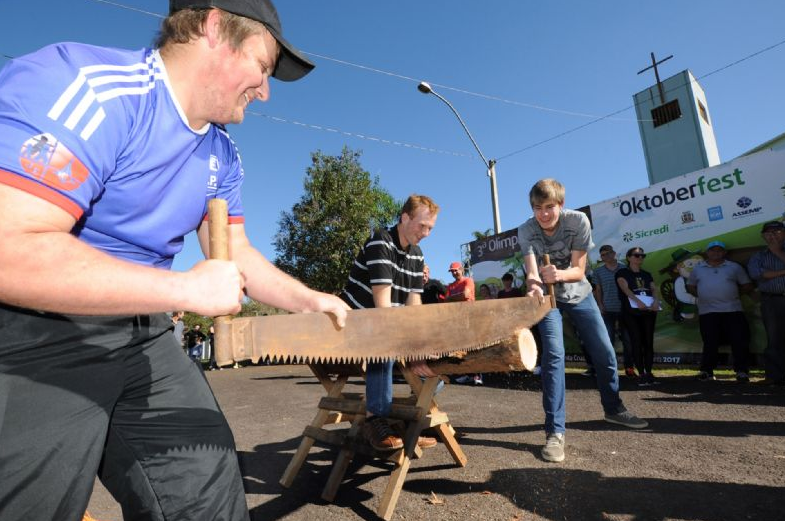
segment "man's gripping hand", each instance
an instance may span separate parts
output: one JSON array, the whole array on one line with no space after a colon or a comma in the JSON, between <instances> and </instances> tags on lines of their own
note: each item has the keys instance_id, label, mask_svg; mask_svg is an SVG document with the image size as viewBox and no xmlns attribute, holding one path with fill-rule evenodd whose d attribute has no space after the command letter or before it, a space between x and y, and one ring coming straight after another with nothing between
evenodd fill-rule
<instances>
[{"instance_id":1,"label":"man's gripping hand","mask_svg":"<svg viewBox=\"0 0 785 521\"><path fill-rule=\"evenodd\" d=\"M544 296L543 285L541 281L531 279L527 280L528 288L529 288L526 294L527 297L537 297L541 304L544 300Z\"/></svg>"},{"instance_id":2,"label":"man's gripping hand","mask_svg":"<svg viewBox=\"0 0 785 521\"><path fill-rule=\"evenodd\" d=\"M345 327L347 315L347 311L351 308L346 303L335 295L319 292L315 292L314 303L314 307L308 311L315 312L325 312L331 314L334 318L337 325L341 328Z\"/></svg>"},{"instance_id":3,"label":"man's gripping hand","mask_svg":"<svg viewBox=\"0 0 785 521\"><path fill-rule=\"evenodd\" d=\"M181 308L205 316L216 316L236 314L241 310L241 304L244 294L245 278L233 261L213 260L207 260L198 263L190 270L184 274L185 280L183 291L184 302Z\"/></svg>"},{"instance_id":4,"label":"man's gripping hand","mask_svg":"<svg viewBox=\"0 0 785 521\"><path fill-rule=\"evenodd\" d=\"M418 360L414 361L407 362L407 365L415 375L425 378L437 376L430 368L425 360Z\"/></svg>"}]
</instances>

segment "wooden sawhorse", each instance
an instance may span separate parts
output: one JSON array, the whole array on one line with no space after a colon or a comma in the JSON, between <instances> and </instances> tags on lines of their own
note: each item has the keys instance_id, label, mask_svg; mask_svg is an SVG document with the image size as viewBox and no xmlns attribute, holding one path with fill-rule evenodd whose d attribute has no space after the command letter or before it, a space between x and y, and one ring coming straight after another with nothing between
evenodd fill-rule
<instances>
[{"instance_id":1,"label":"wooden sawhorse","mask_svg":"<svg viewBox=\"0 0 785 521\"><path fill-rule=\"evenodd\" d=\"M384 453L375 451L362 437L361 429L365 419L365 395L357 393L343 393L343 389L350 376L365 376L360 364L344 364L336 365L310 364L309 367L325 388L327 395L320 400L317 413L310 425L306 426L300 445L281 478L280 484L288 489L303 464L311 448L316 441L340 448L321 497L331 503L356 452L394 462L395 466L381 500L377 513L382 518L389 521L392 516L412 459L422 457L422 450L416 445L423 428L433 428L457 464L462 467L466 465L467 459L455 438L455 432L451 426L447 414L439 409L434 396L440 378L428 378L424 382L403 364L398 362L398 367L413 393L406 397L394 397L390 418L403 421L406 428L403 438L404 447L398 451ZM323 426L343 422L350 422L348 429L326 430Z\"/></svg>"}]
</instances>

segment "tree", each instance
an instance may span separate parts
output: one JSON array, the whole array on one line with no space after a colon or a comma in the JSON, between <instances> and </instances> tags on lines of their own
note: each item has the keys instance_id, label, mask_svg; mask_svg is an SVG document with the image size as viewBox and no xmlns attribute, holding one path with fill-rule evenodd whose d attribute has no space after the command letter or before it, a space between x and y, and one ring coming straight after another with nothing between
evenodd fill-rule
<instances>
[{"instance_id":1,"label":"tree","mask_svg":"<svg viewBox=\"0 0 785 521\"><path fill-rule=\"evenodd\" d=\"M196 324L200 325L202 330L206 335L209 330L209 328L213 323L213 319L210 317L206 317L187 311L182 319L185 325L188 330L193 329Z\"/></svg>"},{"instance_id":2,"label":"tree","mask_svg":"<svg viewBox=\"0 0 785 521\"><path fill-rule=\"evenodd\" d=\"M472 234L475 240L480 240L488 238L492 236L493 234L493 230L489 228L484 231L473 231Z\"/></svg>"},{"instance_id":3,"label":"tree","mask_svg":"<svg viewBox=\"0 0 785 521\"><path fill-rule=\"evenodd\" d=\"M279 268L313 288L324 292L337 293L345 284L355 255L374 229L391 226L396 221L402 203L397 202L359 163L360 152L355 152L345 146L339 156L330 156L317 151L312 154L312 165L307 169L303 195L290 212L282 212L274 244L277 256L275 262Z\"/></svg>"},{"instance_id":4,"label":"tree","mask_svg":"<svg viewBox=\"0 0 785 521\"><path fill-rule=\"evenodd\" d=\"M248 297L247 296L241 304L241 311L234 317L245 317L262 316L284 314L287 312L286 311L261 303Z\"/></svg>"}]
</instances>

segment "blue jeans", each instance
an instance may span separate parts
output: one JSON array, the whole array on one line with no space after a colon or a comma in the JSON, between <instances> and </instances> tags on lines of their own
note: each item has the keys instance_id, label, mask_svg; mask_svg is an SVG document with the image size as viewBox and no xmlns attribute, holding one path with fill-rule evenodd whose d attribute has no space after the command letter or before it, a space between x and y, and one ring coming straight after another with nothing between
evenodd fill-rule
<instances>
[{"instance_id":1,"label":"blue jeans","mask_svg":"<svg viewBox=\"0 0 785 521\"><path fill-rule=\"evenodd\" d=\"M393 393L393 371L394 361L378 363L368 363L366 369L366 411L373 415L385 417L389 415L391 408Z\"/></svg>"},{"instance_id":2,"label":"blue jeans","mask_svg":"<svg viewBox=\"0 0 785 521\"><path fill-rule=\"evenodd\" d=\"M394 361L378 363L368 363L366 369L366 409L371 415L386 417L390 414L393 395L393 373ZM438 393L444 386L444 381L439 381L436 388L435 393Z\"/></svg>"},{"instance_id":3,"label":"blue jeans","mask_svg":"<svg viewBox=\"0 0 785 521\"><path fill-rule=\"evenodd\" d=\"M623 322L621 312L606 312L601 315L604 322L612 345L614 344L617 334L621 341L623 348L623 358L625 369L629 369L635 367L635 357L629 334Z\"/></svg>"},{"instance_id":4,"label":"blue jeans","mask_svg":"<svg viewBox=\"0 0 785 521\"><path fill-rule=\"evenodd\" d=\"M545 432L550 433L564 433L566 417L565 408L565 359L562 322L562 313L570 318L593 362L602 405L606 414L616 414L626 410L619 395L619 384L615 352L611 345L604 322L594 299L590 296L576 304L557 302L557 308L550 311L538 324L543 349L541 368L541 378L543 393L543 404L545 415Z\"/></svg>"}]
</instances>

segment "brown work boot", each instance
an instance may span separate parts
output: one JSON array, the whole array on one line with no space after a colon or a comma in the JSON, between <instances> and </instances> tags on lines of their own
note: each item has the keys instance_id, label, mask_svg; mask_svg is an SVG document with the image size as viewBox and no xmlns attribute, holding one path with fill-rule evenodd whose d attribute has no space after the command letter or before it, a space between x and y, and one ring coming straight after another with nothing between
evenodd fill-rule
<instances>
[{"instance_id":1,"label":"brown work boot","mask_svg":"<svg viewBox=\"0 0 785 521\"><path fill-rule=\"evenodd\" d=\"M381 417L368 417L363 425L363 436L375 450L387 452L397 450L403 448L403 440L395 434L385 418Z\"/></svg>"},{"instance_id":2,"label":"brown work boot","mask_svg":"<svg viewBox=\"0 0 785 521\"><path fill-rule=\"evenodd\" d=\"M417 442L417 446L422 449L432 448L438 444L436 437L426 435L423 433L435 433L434 429L429 428L422 431L423 435L419 435ZM391 426L396 435L402 439L405 434L405 429L404 425L399 422L394 424Z\"/></svg>"},{"instance_id":3,"label":"brown work boot","mask_svg":"<svg viewBox=\"0 0 785 521\"><path fill-rule=\"evenodd\" d=\"M427 436L419 436L418 441L418 447L422 449L431 448L437 445L437 441L436 438Z\"/></svg>"}]
</instances>

